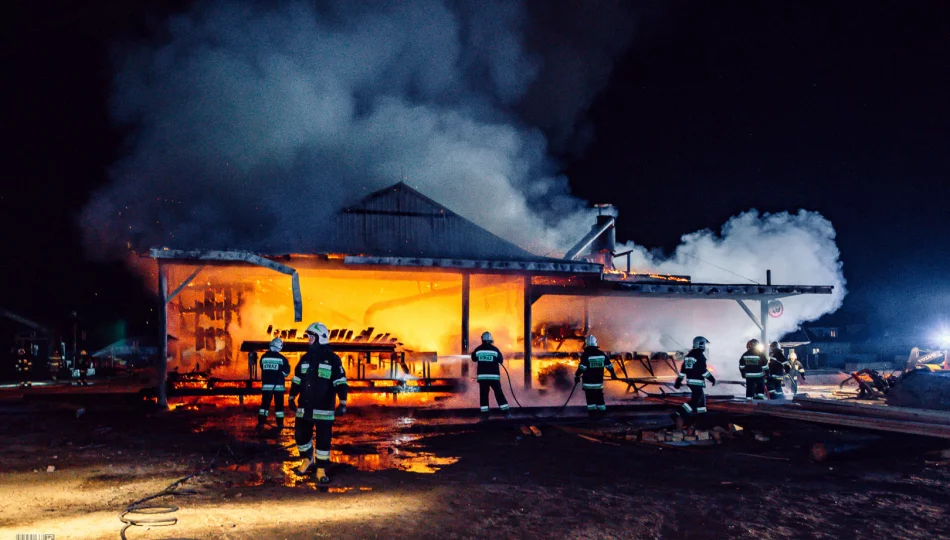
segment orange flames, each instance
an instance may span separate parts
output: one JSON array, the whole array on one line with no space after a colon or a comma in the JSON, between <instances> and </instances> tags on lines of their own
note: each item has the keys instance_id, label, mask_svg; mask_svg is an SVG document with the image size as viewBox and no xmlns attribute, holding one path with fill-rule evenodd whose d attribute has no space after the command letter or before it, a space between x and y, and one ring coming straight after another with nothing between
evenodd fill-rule
<instances>
[{"instance_id":1,"label":"orange flames","mask_svg":"<svg viewBox=\"0 0 950 540\"><path fill-rule=\"evenodd\" d=\"M248 373L247 355L239 350L243 341L267 341L276 333L296 330L296 339L303 340L303 331L311 322L320 321L332 329L352 331L354 336L367 328L374 328L373 335L386 334L396 339L400 350L409 353L429 352L439 356L459 354L461 346L461 306L462 280L460 275L443 272L355 270L334 268L314 258L301 258L290 263L298 271L303 303L303 322L294 322L290 277L270 270L253 266L205 266L168 306L169 334L176 339L170 341L171 367L180 371L211 370L216 377L246 378ZM470 343L475 346L482 331L491 331L498 346L504 350L520 350L523 346L523 277L475 275L470 280ZM169 266L169 289L173 290L197 268L191 265L175 264ZM386 360L373 356L372 363L378 369L384 367ZM438 361L430 375L440 377Z\"/></svg>"}]
</instances>

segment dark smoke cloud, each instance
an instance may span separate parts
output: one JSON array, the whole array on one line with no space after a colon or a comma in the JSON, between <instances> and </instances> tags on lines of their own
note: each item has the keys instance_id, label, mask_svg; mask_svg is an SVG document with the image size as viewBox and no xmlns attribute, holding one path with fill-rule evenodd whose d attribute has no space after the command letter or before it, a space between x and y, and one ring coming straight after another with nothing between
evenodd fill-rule
<instances>
[{"instance_id":1,"label":"dark smoke cloud","mask_svg":"<svg viewBox=\"0 0 950 540\"><path fill-rule=\"evenodd\" d=\"M318 245L326 214L374 190L402 180L498 234L540 253L561 251L589 227L585 204L570 195L566 179L555 176L548 143L568 144L587 106L607 81L613 60L630 43L634 15L619 2L486 2L477 0L392 2L339 2L255 3L203 2L188 14L171 18L163 39L125 49L114 83L113 116L117 124L134 126L127 156L113 166L110 185L96 193L81 217L88 245L94 253L159 245L280 250Z\"/></svg>"}]
</instances>

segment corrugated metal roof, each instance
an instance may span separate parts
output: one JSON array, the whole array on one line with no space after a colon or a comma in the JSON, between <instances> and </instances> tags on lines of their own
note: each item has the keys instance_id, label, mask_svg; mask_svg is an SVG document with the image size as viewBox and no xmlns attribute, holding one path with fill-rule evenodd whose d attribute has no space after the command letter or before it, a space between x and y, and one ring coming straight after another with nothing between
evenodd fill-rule
<instances>
[{"instance_id":1,"label":"corrugated metal roof","mask_svg":"<svg viewBox=\"0 0 950 540\"><path fill-rule=\"evenodd\" d=\"M338 217L337 225L321 251L360 255L441 258L529 260L549 260L533 254L493 234L462 217L401 182L371 194L355 204L342 210Z\"/></svg>"}]
</instances>

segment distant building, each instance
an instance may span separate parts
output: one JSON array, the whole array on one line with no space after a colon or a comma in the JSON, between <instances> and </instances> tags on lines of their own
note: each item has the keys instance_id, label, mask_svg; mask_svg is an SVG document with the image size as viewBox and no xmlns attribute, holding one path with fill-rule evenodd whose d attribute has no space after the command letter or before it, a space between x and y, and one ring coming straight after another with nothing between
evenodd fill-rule
<instances>
[{"instance_id":1,"label":"distant building","mask_svg":"<svg viewBox=\"0 0 950 540\"><path fill-rule=\"evenodd\" d=\"M794 349L799 359L807 369L841 369L847 371L855 371L867 367L875 369L888 369L893 367L893 357L883 353L869 342L869 334L867 326L862 324L836 326L806 326L799 330L783 337L779 344L786 350Z\"/></svg>"}]
</instances>

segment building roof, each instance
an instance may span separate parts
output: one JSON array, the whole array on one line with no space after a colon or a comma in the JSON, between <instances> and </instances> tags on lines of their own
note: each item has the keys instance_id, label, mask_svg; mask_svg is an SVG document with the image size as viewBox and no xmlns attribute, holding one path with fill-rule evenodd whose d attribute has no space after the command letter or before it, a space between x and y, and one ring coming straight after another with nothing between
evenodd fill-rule
<instances>
[{"instance_id":1,"label":"building roof","mask_svg":"<svg viewBox=\"0 0 950 540\"><path fill-rule=\"evenodd\" d=\"M625 296L671 298L767 300L804 294L831 294L833 286L714 284L689 283L688 278L666 279L672 276L630 276L621 280L604 278L602 264L537 256L487 231L401 182L370 194L354 204L341 210L328 227L319 247L308 249L310 255L325 254L343 255L343 265L354 268L391 267L443 269L486 272L573 275L582 279L573 286L551 285L535 286L536 295ZM159 259L213 263L245 262L267 266L274 262L263 259L289 256L295 253L256 254L243 251L176 250L154 248L149 256ZM278 271L294 274L293 268Z\"/></svg>"},{"instance_id":2,"label":"building roof","mask_svg":"<svg viewBox=\"0 0 950 540\"><path fill-rule=\"evenodd\" d=\"M784 335L779 341L781 347L795 347L808 344L812 341L805 331L801 329L799 329Z\"/></svg>"},{"instance_id":3,"label":"building roof","mask_svg":"<svg viewBox=\"0 0 950 540\"><path fill-rule=\"evenodd\" d=\"M403 183L403 181L368 195L354 205L343 209L337 217L337 225L322 246L324 251L351 255L389 257L423 257L431 259L505 260L524 261L554 260L535 255L491 233Z\"/></svg>"}]
</instances>

